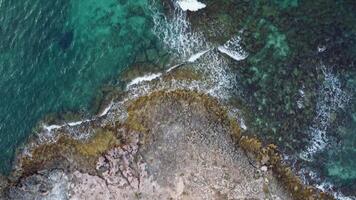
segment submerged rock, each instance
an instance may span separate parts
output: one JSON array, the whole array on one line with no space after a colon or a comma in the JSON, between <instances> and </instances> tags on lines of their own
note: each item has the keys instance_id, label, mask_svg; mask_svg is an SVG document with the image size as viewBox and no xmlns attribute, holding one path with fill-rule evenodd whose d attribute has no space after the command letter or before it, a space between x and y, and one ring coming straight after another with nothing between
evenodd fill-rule
<instances>
[{"instance_id":1,"label":"submerged rock","mask_svg":"<svg viewBox=\"0 0 356 200\"><path fill-rule=\"evenodd\" d=\"M73 41L74 37L74 31L72 30L67 32L66 32L63 34L61 36L58 43L59 43L60 48L63 50L64 50L68 49L71 45Z\"/></svg>"}]
</instances>

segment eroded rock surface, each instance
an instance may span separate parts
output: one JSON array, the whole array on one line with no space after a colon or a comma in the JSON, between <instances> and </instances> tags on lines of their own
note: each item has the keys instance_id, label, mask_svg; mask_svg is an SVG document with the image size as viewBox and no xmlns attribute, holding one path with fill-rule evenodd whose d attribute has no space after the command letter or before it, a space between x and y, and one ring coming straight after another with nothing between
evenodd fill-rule
<instances>
[{"instance_id":1,"label":"eroded rock surface","mask_svg":"<svg viewBox=\"0 0 356 200\"><path fill-rule=\"evenodd\" d=\"M40 172L20 179L18 183L8 188L5 193L9 199L291 199L288 194L274 178L270 172L258 169L251 165L248 157L236 144L231 135L233 131L227 122L222 118L222 114L213 101L209 103L206 96L202 96L192 92L192 98L189 92L158 92L123 105L121 109L127 109L126 116L117 116L121 125L112 126L111 131L115 132L122 144L108 150L97 157L95 169L96 173L89 173L79 169L45 169Z\"/></svg>"}]
</instances>

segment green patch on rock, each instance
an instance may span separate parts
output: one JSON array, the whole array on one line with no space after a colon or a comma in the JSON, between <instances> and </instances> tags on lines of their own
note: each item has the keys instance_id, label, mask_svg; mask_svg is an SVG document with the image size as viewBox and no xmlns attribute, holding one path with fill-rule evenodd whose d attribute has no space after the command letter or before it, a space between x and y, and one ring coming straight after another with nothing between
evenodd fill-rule
<instances>
[{"instance_id":1,"label":"green patch on rock","mask_svg":"<svg viewBox=\"0 0 356 200\"><path fill-rule=\"evenodd\" d=\"M58 140L54 143L40 145L31 151L32 156L28 157L26 156L20 159L22 170L21 174L31 174L38 170L56 168L63 168L65 169L70 166L75 167L80 167L81 170L86 170L93 171L97 160L104 152L121 144L121 142L116 134L108 128L96 128L93 136L83 141L74 139L64 134L60 136Z\"/></svg>"},{"instance_id":2,"label":"green patch on rock","mask_svg":"<svg viewBox=\"0 0 356 200\"><path fill-rule=\"evenodd\" d=\"M90 156L96 156L100 155L109 149L119 144L120 144L120 142L113 133L113 132L101 129L98 129L96 135L88 141L86 142L79 142L75 144L76 150L82 155L87 157Z\"/></svg>"}]
</instances>

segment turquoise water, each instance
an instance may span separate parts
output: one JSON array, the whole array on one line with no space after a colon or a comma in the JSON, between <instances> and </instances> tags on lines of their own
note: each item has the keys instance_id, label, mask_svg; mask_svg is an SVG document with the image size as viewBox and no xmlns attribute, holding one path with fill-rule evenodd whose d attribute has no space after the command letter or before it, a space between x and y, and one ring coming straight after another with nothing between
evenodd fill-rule
<instances>
[{"instance_id":1,"label":"turquoise water","mask_svg":"<svg viewBox=\"0 0 356 200\"><path fill-rule=\"evenodd\" d=\"M252 133L257 133L268 142L277 143L282 151L294 158L296 170L305 168L318 174L313 183L329 182L346 194L352 196L356 196L356 66L356 4L351 0L318 0L312 1L300 0L247 1L241 0L227 0L218 2L228 5L218 23L239 23L240 28L244 30L242 38L243 46L250 55L242 66L237 66L244 97L251 117L245 116ZM148 5L148 0L51 0L0 0L0 124L0 172L4 173L9 172L15 149L29 136L33 127L48 114L70 111L89 114L95 112L95 100L101 98L100 87L104 84L116 84L118 74L134 63L136 56L156 45L156 39L150 31L153 25ZM299 155L307 149L317 131L324 132L326 147L307 160ZM208 7L218 3L214 0L206 0ZM331 81L325 81L325 74L327 70ZM318 48L326 49L318 53ZM234 19L224 20L230 17Z\"/></svg>"},{"instance_id":2,"label":"turquoise water","mask_svg":"<svg viewBox=\"0 0 356 200\"><path fill-rule=\"evenodd\" d=\"M148 9L148 2L144 0L87 0L83 1L71 0L5 0L0 2L0 36L1 40L0 47L0 172L4 173L9 171L15 149L26 139L37 122L49 113L62 113L68 111L87 113L96 111L92 109L93 101L97 96L101 85L113 82L121 71L129 66L140 52L154 44L155 39L150 30L152 25L151 19Z\"/></svg>"}]
</instances>

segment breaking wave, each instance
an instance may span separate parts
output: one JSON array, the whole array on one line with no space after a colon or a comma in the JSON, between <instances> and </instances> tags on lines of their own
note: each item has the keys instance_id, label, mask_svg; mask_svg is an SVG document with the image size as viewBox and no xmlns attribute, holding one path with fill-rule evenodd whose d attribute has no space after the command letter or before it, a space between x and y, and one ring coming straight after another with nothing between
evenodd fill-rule
<instances>
[{"instance_id":1,"label":"breaking wave","mask_svg":"<svg viewBox=\"0 0 356 200\"><path fill-rule=\"evenodd\" d=\"M192 32L190 22L186 20L187 16L187 13L181 9L176 1L172 0L172 4L174 5L174 9L171 17L166 16L158 10L157 11L157 6L153 5L151 7L153 14L153 18L154 26L153 30L154 34L158 37L169 51L177 58L185 61L192 55L198 52L211 48L209 44L201 33L197 32Z\"/></svg>"}]
</instances>

